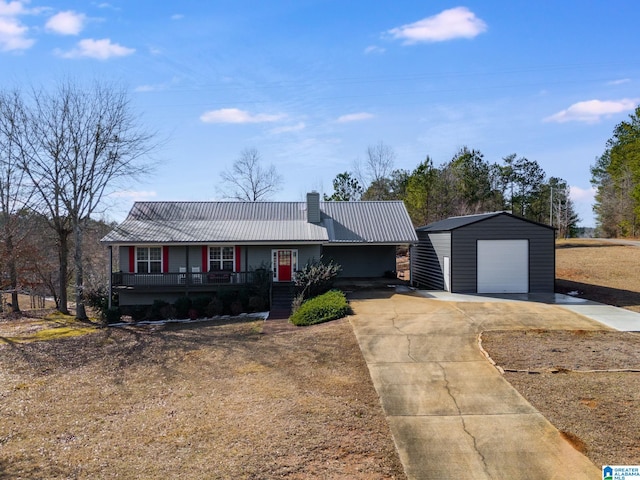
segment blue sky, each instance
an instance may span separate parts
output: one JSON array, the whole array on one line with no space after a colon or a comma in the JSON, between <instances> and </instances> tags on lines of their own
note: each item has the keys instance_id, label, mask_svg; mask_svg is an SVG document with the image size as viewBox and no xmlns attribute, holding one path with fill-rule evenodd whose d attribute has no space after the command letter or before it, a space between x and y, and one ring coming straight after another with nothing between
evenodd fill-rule
<instances>
[{"instance_id":1,"label":"blue sky","mask_svg":"<svg viewBox=\"0 0 640 480\"><path fill-rule=\"evenodd\" d=\"M162 145L155 153L160 165L152 177L114 195L106 218L121 220L135 200L209 200L222 198L220 172L229 168L245 148L256 147L266 164L274 164L285 182L274 200L302 200L308 190L332 193L332 178L364 159L366 148L381 141L396 151L395 168L414 169L428 154L437 165L448 161L463 145L479 150L493 163L512 153L538 161L548 175L567 179L583 225L593 225L589 167L602 152L616 124L626 119L640 101L639 4L636 0L602 1L420 1L333 0L245 1L91 1L0 0L0 88L51 85L65 77L88 83L97 78L123 85L130 90L132 105L146 127L157 132Z\"/></svg>"}]
</instances>

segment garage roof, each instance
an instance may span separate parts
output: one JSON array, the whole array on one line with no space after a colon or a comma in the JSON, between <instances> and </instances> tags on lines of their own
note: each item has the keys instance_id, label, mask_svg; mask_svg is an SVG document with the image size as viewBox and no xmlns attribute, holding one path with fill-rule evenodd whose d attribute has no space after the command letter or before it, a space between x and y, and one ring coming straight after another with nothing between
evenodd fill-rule
<instances>
[{"instance_id":1,"label":"garage roof","mask_svg":"<svg viewBox=\"0 0 640 480\"><path fill-rule=\"evenodd\" d=\"M513 218L517 220L528 222L543 227L553 229L554 227L511 214L507 212L502 211L500 212L495 212L471 215L452 217L417 228L416 230L420 232L433 232L450 231L492 218L500 216L505 216Z\"/></svg>"}]
</instances>

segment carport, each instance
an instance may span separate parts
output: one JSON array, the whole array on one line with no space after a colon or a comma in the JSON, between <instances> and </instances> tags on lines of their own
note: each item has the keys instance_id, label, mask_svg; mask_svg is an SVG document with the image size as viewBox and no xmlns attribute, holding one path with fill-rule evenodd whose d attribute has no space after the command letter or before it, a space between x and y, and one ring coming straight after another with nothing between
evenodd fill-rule
<instances>
[{"instance_id":1,"label":"carport","mask_svg":"<svg viewBox=\"0 0 640 480\"><path fill-rule=\"evenodd\" d=\"M420 242L413 249L411 255L411 277L414 285L423 288L461 293L532 293L553 292L555 280L555 231L553 227L504 212L493 212L484 214L453 217L415 229Z\"/></svg>"}]
</instances>

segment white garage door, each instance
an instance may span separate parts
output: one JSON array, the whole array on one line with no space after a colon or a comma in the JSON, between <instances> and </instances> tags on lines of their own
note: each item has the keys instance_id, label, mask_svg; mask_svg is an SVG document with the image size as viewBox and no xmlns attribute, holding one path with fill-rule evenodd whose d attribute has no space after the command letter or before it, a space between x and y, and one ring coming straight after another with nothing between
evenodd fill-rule
<instances>
[{"instance_id":1,"label":"white garage door","mask_svg":"<svg viewBox=\"0 0 640 480\"><path fill-rule=\"evenodd\" d=\"M477 293L528 293L529 262L528 240L478 240L477 245Z\"/></svg>"}]
</instances>

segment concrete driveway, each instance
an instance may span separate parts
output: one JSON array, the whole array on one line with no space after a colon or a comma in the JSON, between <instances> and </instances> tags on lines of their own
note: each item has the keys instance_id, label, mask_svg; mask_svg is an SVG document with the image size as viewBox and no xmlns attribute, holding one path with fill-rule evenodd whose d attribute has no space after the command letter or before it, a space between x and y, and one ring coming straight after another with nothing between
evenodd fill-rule
<instances>
[{"instance_id":1,"label":"concrete driveway","mask_svg":"<svg viewBox=\"0 0 640 480\"><path fill-rule=\"evenodd\" d=\"M408 479L511 479L600 479L601 470L564 440L558 431L511 386L483 355L477 342L480 331L495 329L604 329L603 325L559 306L528 302L491 301L457 302L428 299L414 293L376 292L355 292L350 298L355 314L350 320L386 415Z\"/></svg>"}]
</instances>

